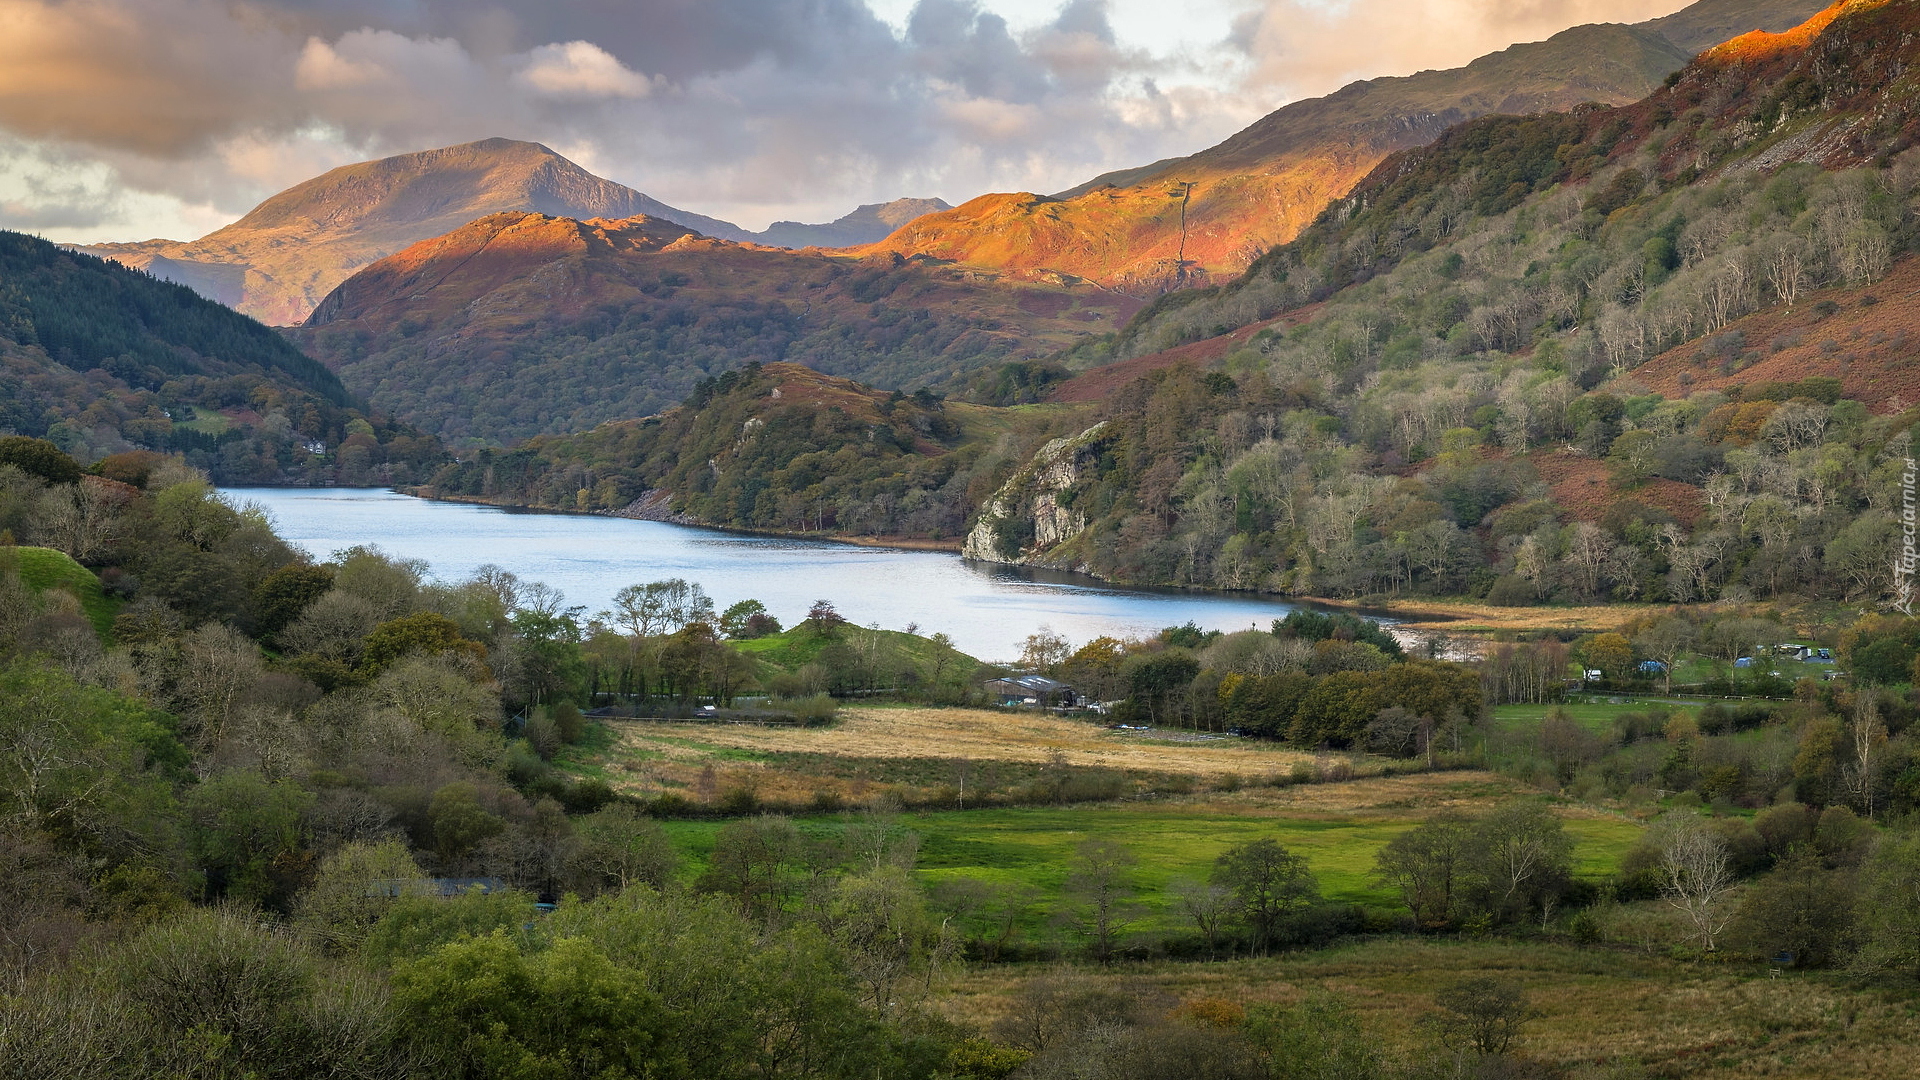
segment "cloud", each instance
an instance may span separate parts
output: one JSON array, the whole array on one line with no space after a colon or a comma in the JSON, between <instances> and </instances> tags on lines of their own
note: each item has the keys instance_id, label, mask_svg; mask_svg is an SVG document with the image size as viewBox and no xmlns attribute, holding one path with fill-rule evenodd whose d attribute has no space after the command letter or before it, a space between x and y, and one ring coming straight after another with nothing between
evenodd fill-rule
<instances>
[{"instance_id":1,"label":"cloud","mask_svg":"<svg viewBox=\"0 0 1920 1080\"><path fill-rule=\"evenodd\" d=\"M676 205L755 226L775 218L827 220L862 202L935 194L957 202L989 190L1059 190L1097 173L1205 148L1295 96L1325 92L1352 78L1454 64L1516 40L1538 38L1579 21L1652 15L1677 0L1209 0L1215 24L1241 4L1232 35L1209 46L1188 34L1164 49L1137 27L1183 18L1181 5L1134 0L1057 0L1046 18L1020 8L1017 29L991 8L1012 0L918 0L904 20L889 25L858 0L482 0L0 0L0 136L49 160L84 163L104 204L150 211L170 228L213 212L235 216L268 194L336 163L501 135L571 148L601 173ZM31 191L0 168L0 224L60 219L80 238L85 201ZM114 228L152 236L118 212L100 216L99 237ZM1115 34L1114 5L1126 5L1132 38Z\"/></svg>"},{"instance_id":2,"label":"cloud","mask_svg":"<svg viewBox=\"0 0 1920 1080\"><path fill-rule=\"evenodd\" d=\"M1250 60L1249 88L1265 87L1292 98L1324 94L1354 80L1464 65L1479 56L1519 42L1542 40L1570 27L1594 22L1637 22L1669 13L1679 6L1674 0L1360 0L1330 5L1311 0L1277 0L1245 13L1237 22L1232 41Z\"/></svg>"},{"instance_id":3,"label":"cloud","mask_svg":"<svg viewBox=\"0 0 1920 1080\"><path fill-rule=\"evenodd\" d=\"M560 44L543 45L531 51L526 65L516 75L517 80L541 95L558 98L639 98L647 96L652 90L652 81L628 68L610 53L589 41L577 40Z\"/></svg>"}]
</instances>

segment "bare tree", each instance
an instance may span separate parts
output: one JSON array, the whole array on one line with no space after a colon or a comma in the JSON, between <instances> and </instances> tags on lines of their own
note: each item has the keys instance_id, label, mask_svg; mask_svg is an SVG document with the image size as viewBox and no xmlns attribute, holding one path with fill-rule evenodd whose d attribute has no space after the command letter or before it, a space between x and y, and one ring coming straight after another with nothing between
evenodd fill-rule
<instances>
[{"instance_id":1,"label":"bare tree","mask_svg":"<svg viewBox=\"0 0 1920 1080\"><path fill-rule=\"evenodd\" d=\"M1733 882L1728 852L1723 841L1700 816L1691 812L1675 812L1663 817L1655 826L1654 842L1658 851L1662 893L1667 902L1687 915L1702 950L1711 952L1729 917L1724 904Z\"/></svg>"},{"instance_id":2,"label":"bare tree","mask_svg":"<svg viewBox=\"0 0 1920 1080\"><path fill-rule=\"evenodd\" d=\"M1180 911L1185 914L1205 940L1210 958L1216 954L1218 937L1226 921L1237 905L1234 895L1226 885L1210 881L1204 882L1189 878L1177 878L1169 882L1168 891Z\"/></svg>"},{"instance_id":3,"label":"bare tree","mask_svg":"<svg viewBox=\"0 0 1920 1080\"><path fill-rule=\"evenodd\" d=\"M1853 759L1845 770L1846 782L1865 817L1872 818L1875 812L1876 774L1879 768L1880 752L1888 739L1881 719L1878 697L1870 693L1862 693L1856 705L1854 719L1851 727Z\"/></svg>"},{"instance_id":4,"label":"bare tree","mask_svg":"<svg viewBox=\"0 0 1920 1080\"><path fill-rule=\"evenodd\" d=\"M1067 891L1079 902L1075 920L1093 958L1103 964L1110 964L1118 953L1122 937L1135 916L1131 870L1138 860L1125 846L1111 839L1091 838L1077 845L1074 869L1067 879Z\"/></svg>"},{"instance_id":5,"label":"bare tree","mask_svg":"<svg viewBox=\"0 0 1920 1080\"><path fill-rule=\"evenodd\" d=\"M1801 287L1805 284L1807 251L1805 242L1796 236L1787 235L1772 244L1762 257L1762 266L1768 283L1778 299L1791 309Z\"/></svg>"}]
</instances>

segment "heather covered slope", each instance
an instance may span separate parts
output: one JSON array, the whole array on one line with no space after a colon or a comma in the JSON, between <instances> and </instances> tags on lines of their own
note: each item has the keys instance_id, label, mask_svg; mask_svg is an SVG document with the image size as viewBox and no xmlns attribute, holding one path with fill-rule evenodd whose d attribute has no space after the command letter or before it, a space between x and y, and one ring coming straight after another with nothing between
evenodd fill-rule
<instances>
[{"instance_id":1,"label":"heather covered slope","mask_svg":"<svg viewBox=\"0 0 1920 1080\"><path fill-rule=\"evenodd\" d=\"M1145 295L1182 282L1201 283L1237 274L1269 247L1290 240L1390 153L1429 142L1455 123L1486 114L1563 110L1588 101L1618 105L1641 99L1702 46L1757 26L1784 30L1818 9L1807 0L1705 0L1679 13L1639 26L1608 24L1575 27L1544 42L1517 45L1456 69L1356 82L1332 94L1287 105L1220 144L1195 155L1116 172L1053 197L1022 193L985 195L946 213L923 217L868 250L927 255L984 266L1065 272ZM1193 184L1185 205L1184 267L1181 192Z\"/></svg>"},{"instance_id":2,"label":"heather covered slope","mask_svg":"<svg viewBox=\"0 0 1920 1080\"><path fill-rule=\"evenodd\" d=\"M1047 354L1131 315L1138 302L1090 286L990 280L921 260L856 259L711 240L654 218L583 221L507 212L476 221L369 266L340 286L293 336L340 374L346 384L407 421L450 438L498 444L535 434L581 431L608 420L644 416L678 402L703 378L755 362L789 360L889 388L923 385L1011 359Z\"/></svg>"},{"instance_id":3,"label":"heather covered slope","mask_svg":"<svg viewBox=\"0 0 1920 1080\"><path fill-rule=\"evenodd\" d=\"M489 213L514 210L584 218L650 214L708 234L743 240L747 235L731 224L672 208L637 191L595 176L540 144L490 138L483 141L344 166L275 195L234 223L192 242L160 240L95 246L85 249L182 284L272 325L302 322L321 298L358 268L425 238L434 237Z\"/></svg>"}]
</instances>

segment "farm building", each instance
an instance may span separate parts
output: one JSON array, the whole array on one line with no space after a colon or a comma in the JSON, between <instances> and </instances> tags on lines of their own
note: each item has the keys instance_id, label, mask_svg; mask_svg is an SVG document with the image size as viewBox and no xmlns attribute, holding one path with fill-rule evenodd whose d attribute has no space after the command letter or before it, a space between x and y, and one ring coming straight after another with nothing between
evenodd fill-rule
<instances>
[{"instance_id":1,"label":"farm building","mask_svg":"<svg viewBox=\"0 0 1920 1080\"><path fill-rule=\"evenodd\" d=\"M1040 675L1021 675L988 681L984 688L990 699L1003 706L1061 707L1074 705L1077 699L1073 688L1062 682Z\"/></svg>"}]
</instances>

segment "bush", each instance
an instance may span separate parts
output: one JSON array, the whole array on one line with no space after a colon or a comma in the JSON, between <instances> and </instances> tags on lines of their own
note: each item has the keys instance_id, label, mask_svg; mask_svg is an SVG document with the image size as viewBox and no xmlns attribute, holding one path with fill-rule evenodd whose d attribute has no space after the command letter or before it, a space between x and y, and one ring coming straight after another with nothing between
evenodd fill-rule
<instances>
[{"instance_id":1,"label":"bush","mask_svg":"<svg viewBox=\"0 0 1920 1080\"><path fill-rule=\"evenodd\" d=\"M804 697L775 697L769 701L768 708L773 711L787 713L806 726L821 726L832 722L836 716L837 704L829 694L815 693Z\"/></svg>"}]
</instances>

